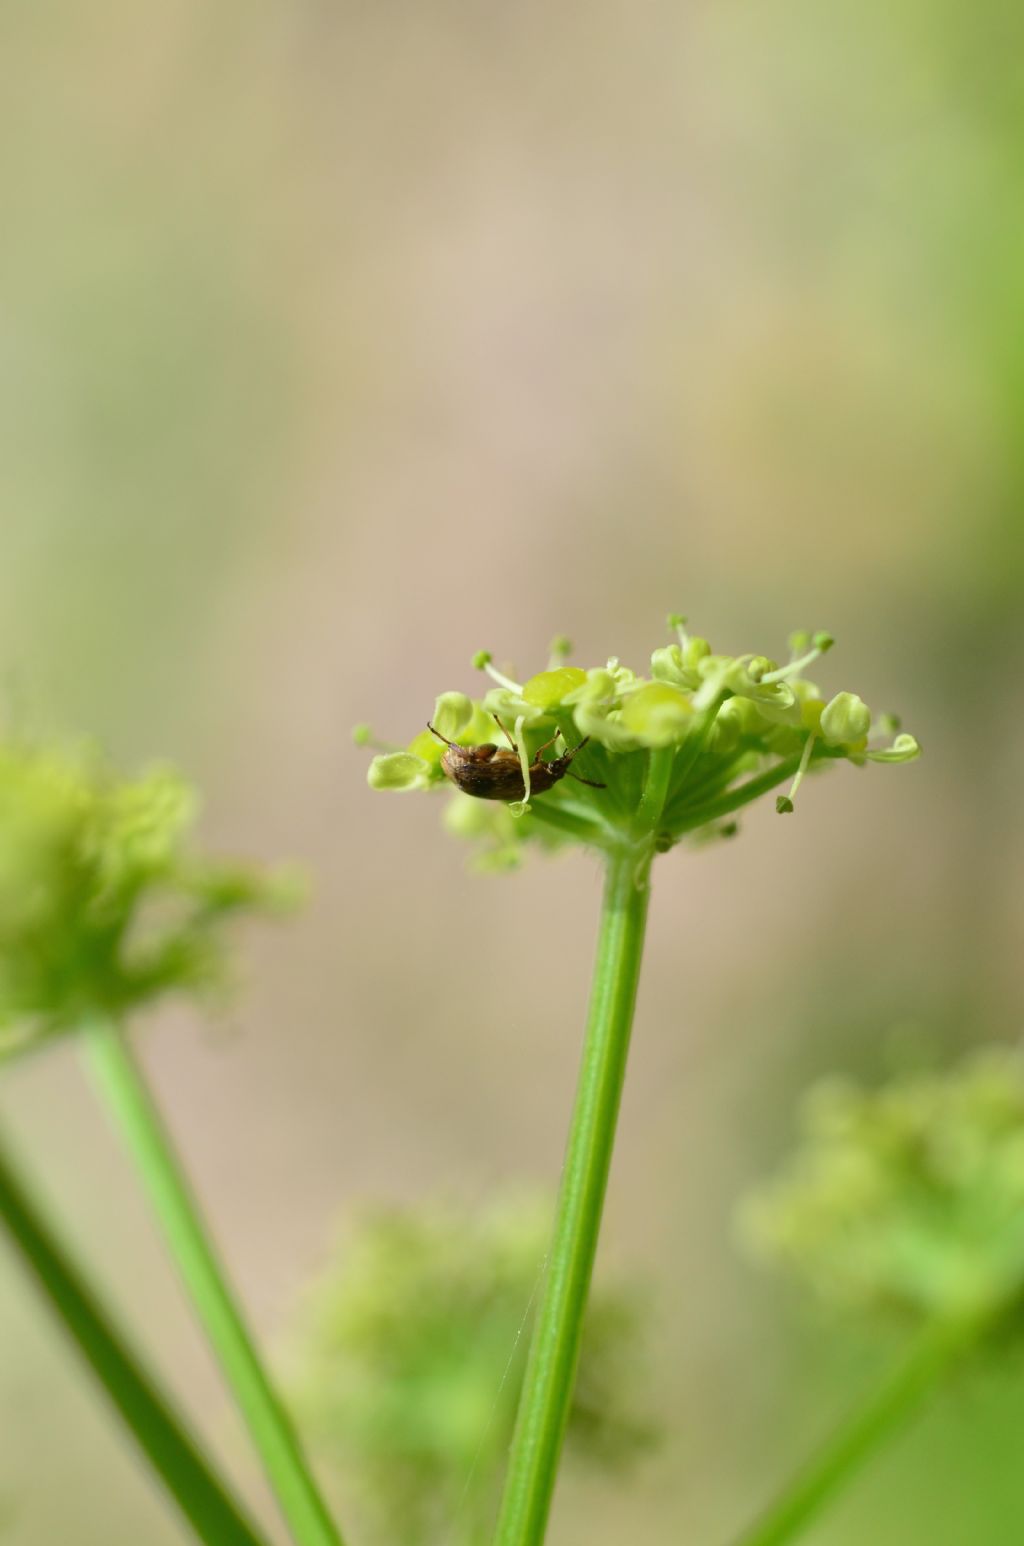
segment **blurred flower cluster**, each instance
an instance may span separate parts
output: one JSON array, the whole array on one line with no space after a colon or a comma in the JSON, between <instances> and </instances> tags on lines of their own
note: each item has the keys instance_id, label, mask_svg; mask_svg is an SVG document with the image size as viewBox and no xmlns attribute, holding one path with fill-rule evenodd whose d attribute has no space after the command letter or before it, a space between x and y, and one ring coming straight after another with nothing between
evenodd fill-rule
<instances>
[{"instance_id":1,"label":"blurred flower cluster","mask_svg":"<svg viewBox=\"0 0 1024 1546\"><path fill-rule=\"evenodd\" d=\"M292 877L264 877L252 869L206 859L193 852L188 842L198 809L195 792L173 769L157 766L133 781L119 778L92 748L0 743L0 1056L101 1015L119 1015L172 989L203 989L221 981L223 965L218 926L232 914L286 904L296 892Z\"/></svg>"},{"instance_id":2,"label":"blurred flower cluster","mask_svg":"<svg viewBox=\"0 0 1024 1546\"><path fill-rule=\"evenodd\" d=\"M811 1089L802 1109L800 1146L781 1174L746 1201L739 1216L743 1238L760 1256L783 1263L811 1285L827 1303L842 1310L913 1321L995 1314L1016 1308L1024 1294L1024 1056L1006 1049L976 1055L948 1074L906 1075L873 1092L833 1078Z\"/></svg>"},{"instance_id":3,"label":"blurred flower cluster","mask_svg":"<svg viewBox=\"0 0 1024 1546\"><path fill-rule=\"evenodd\" d=\"M555 640L548 668L522 682L495 668L488 652L480 652L473 661L495 684L478 699L450 691L437 698L431 723L438 735L425 728L404 748L382 749L367 773L371 787L392 790L425 789L445 784L444 739L465 747L499 742L504 731L523 768L524 798L501 806L456 791L448 820L451 829L478 842L487 865L506 868L520 860L524 841L535 837L550 845L574 841L609 847L630 839L653 752L667 753L672 763L656 835L657 847L666 849L690 833L733 832L732 813L753 798L788 781L791 788L777 799L777 810L789 813L804 774L836 760L903 762L918 756L917 742L890 716L875 717L858 695L844 691L827 699L804 672L833 646L828 634L792 634L785 665L760 654L716 655L705 638L689 635L681 615L668 619L676 641L654 650L646 678L614 659L588 670L566 664L568 640ZM571 769L602 788L592 788L566 777L531 801L528 770L539 749L554 738L555 752L587 742ZM356 741L374 745L368 726L356 729Z\"/></svg>"},{"instance_id":4,"label":"blurred flower cluster","mask_svg":"<svg viewBox=\"0 0 1024 1546\"><path fill-rule=\"evenodd\" d=\"M533 1196L501 1199L481 1213L443 1203L368 1212L354 1225L309 1298L297 1330L299 1372L295 1384L295 1405L326 1463L342 1461L345 1481L360 1490L347 1506L363 1504L365 1539L391 1546L475 1546L489 1540L523 1373L529 1316L539 1288L552 1205ZM654 1441L654 1429L636 1413L644 1381L641 1338L643 1304L636 1288L597 1284L591 1298L567 1437L569 1455L607 1468L626 1466Z\"/></svg>"}]
</instances>

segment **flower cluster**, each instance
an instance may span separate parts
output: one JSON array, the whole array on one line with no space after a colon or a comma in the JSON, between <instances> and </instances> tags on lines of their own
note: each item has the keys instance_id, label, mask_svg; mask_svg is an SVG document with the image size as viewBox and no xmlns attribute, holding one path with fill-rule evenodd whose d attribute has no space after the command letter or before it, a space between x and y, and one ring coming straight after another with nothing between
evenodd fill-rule
<instances>
[{"instance_id":1,"label":"flower cluster","mask_svg":"<svg viewBox=\"0 0 1024 1546\"><path fill-rule=\"evenodd\" d=\"M353 1226L311 1294L297 1328L295 1401L313 1441L322 1446L325 1463L341 1461L359 1482L365 1538L396 1546L480 1546L490 1535L522 1379L528 1321L544 1260L552 1204L536 1195L500 1198L481 1211L447 1203L369 1210ZM570 1455L608 1468L625 1466L650 1444L655 1432L634 1414L645 1385L640 1343L643 1304L636 1288L598 1283L591 1298L567 1435Z\"/></svg>"},{"instance_id":2,"label":"flower cluster","mask_svg":"<svg viewBox=\"0 0 1024 1546\"><path fill-rule=\"evenodd\" d=\"M834 1079L813 1088L804 1104L800 1147L779 1177L748 1199L740 1214L741 1234L758 1255L791 1267L829 1304L845 1310L919 1321L1009 1309L1024 1295L1024 1056L1000 1049L975 1056L951 1073L905 1076L874 1092Z\"/></svg>"},{"instance_id":3,"label":"flower cluster","mask_svg":"<svg viewBox=\"0 0 1024 1546\"><path fill-rule=\"evenodd\" d=\"M459 747L498 744L511 794L503 805L457 793L449 821L454 830L481 841L488 864L503 866L517 862L525 839L538 838L551 844L574 840L606 848L634 838L637 818L655 763L662 773L654 840L661 851L697 830L731 833L733 812L761 794L788 783L775 807L788 813L805 774L837 760L905 762L918 756L917 742L890 716L875 717L858 695L843 691L827 699L803 673L833 646L827 633L792 635L785 665L762 655L716 655L706 639L688 634L682 616L668 619L676 641L654 650L646 678L611 658L603 667L584 669L567 664L568 640L555 640L548 668L522 682L497 669L486 651L475 656L473 664L494 682L479 699L448 691L437 698L431 723L404 748L384 748L371 764L367 778L374 789L425 789L446 783L445 741ZM530 791L539 755L550 744L552 760L580 745L579 756L540 794ZM374 744L366 726L355 732L359 743Z\"/></svg>"},{"instance_id":4,"label":"flower cluster","mask_svg":"<svg viewBox=\"0 0 1024 1546\"><path fill-rule=\"evenodd\" d=\"M135 780L120 780L92 749L0 743L0 1055L77 1025L97 1014L121 1014L173 988L201 988L219 980L222 964L218 931L226 916L287 902L295 889L286 877L266 878L248 868L205 860L191 852L186 843L198 809L195 793L172 768L154 768Z\"/></svg>"}]
</instances>

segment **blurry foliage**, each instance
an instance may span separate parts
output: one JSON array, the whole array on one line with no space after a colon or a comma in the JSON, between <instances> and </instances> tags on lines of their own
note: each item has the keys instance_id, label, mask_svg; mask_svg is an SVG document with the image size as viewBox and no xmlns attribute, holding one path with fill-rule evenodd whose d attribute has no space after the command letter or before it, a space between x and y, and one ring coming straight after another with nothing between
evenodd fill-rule
<instances>
[{"instance_id":1,"label":"blurry foliage","mask_svg":"<svg viewBox=\"0 0 1024 1546\"><path fill-rule=\"evenodd\" d=\"M785 1265L831 1306L847 1312L913 1324L941 1318L996 1315L1018 1303L1024 1290L1024 1055L1016 1051L994 1050L972 1056L948 1073L908 1073L872 1092L835 1078L818 1083L804 1100L799 1147L776 1179L752 1194L741 1211L741 1234L758 1255Z\"/></svg>"},{"instance_id":2,"label":"blurry foliage","mask_svg":"<svg viewBox=\"0 0 1024 1546\"><path fill-rule=\"evenodd\" d=\"M253 868L207 859L192 850L189 841L199 805L195 791L173 768L154 767L135 780L119 778L92 747L44 746L26 742L0 745L0 1055L84 1023L91 1016L120 1015L174 989L203 990L222 982L225 963L219 927L230 916L287 903L295 893L288 877L266 877Z\"/></svg>"},{"instance_id":3,"label":"blurry foliage","mask_svg":"<svg viewBox=\"0 0 1024 1546\"><path fill-rule=\"evenodd\" d=\"M370 1211L353 1227L313 1291L299 1330L301 1372L296 1382L295 1403L326 1463L344 1465L344 1480L358 1487L366 1518L364 1539L387 1546L474 1546L489 1539L522 1379L530 1311L534 1305L550 1222L550 1203L520 1197L492 1204L483 1213L445 1204ZM605 1469L624 1469L655 1441L655 1427L637 1406L641 1391L650 1402L642 1342L643 1298L634 1286L597 1283L591 1297L567 1437L567 1454Z\"/></svg>"}]
</instances>

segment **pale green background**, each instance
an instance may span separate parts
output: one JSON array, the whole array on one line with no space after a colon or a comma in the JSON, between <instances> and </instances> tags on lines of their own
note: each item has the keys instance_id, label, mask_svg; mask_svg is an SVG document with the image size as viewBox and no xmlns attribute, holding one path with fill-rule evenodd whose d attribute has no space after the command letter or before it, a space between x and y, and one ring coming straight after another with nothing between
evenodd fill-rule
<instances>
[{"instance_id":1,"label":"pale green background","mask_svg":"<svg viewBox=\"0 0 1024 1546\"><path fill-rule=\"evenodd\" d=\"M371 796L348 727L363 718L401 739L420 728L437 690L474 687L468 658L481 645L536 670L554 632L568 632L589 664L612 652L639 666L678 607L723 650L781 651L791 627L830 627L840 641L820 680L902 712L927 753L913 768L841 769L807 787L791 820L758 808L736 844L661 862L604 1249L656 1283L665 1447L629 1487L568 1479L559 1495L550 1546L723 1542L895 1351L830 1329L736 1258L728 1223L736 1196L786 1148L796 1093L820 1070L884 1071L898 1048L929 1041L940 1053L1020 1034L1024 329L1023 14L998 4L706 3L424 4L74 5L10 4L0 24L0 656L9 716L98 735L127 764L175 759L207 790L206 836L217 849L305 861L317 878L306 916L249 938L245 993L227 1026L170 1011L146 1034L146 1056L260 1333L275 1347L340 1212L365 1196L413 1199L436 1187L480 1199L504 1180L557 1175L599 898L596 866L577 856L503 880L470 879L428 801ZM10 1546L166 1546L185 1539L7 1257L1 1261L0 1508ZM5 1076L0 1104L54 1205L269 1523L269 1507L137 1196L65 1046ZM1024 1536L1024 1367L959 1383L808 1539L829 1546L1000 1546Z\"/></svg>"}]
</instances>

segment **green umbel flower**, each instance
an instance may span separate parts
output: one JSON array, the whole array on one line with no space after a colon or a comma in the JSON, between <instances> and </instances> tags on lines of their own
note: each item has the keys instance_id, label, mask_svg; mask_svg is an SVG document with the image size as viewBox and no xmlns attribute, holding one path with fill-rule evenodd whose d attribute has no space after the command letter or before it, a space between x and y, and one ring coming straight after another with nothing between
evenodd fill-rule
<instances>
[{"instance_id":1,"label":"green umbel flower","mask_svg":"<svg viewBox=\"0 0 1024 1546\"><path fill-rule=\"evenodd\" d=\"M807 1282L825 1302L845 1310L920 1321L983 1315L1024 1303L1024 1057L1000 1049L975 1056L950 1073L905 1076L873 1092L834 1078L815 1087L804 1102L799 1148L779 1176L749 1199L740 1212L742 1237L761 1257L782 1263Z\"/></svg>"},{"instance_id":2,"label":"green umbel flower","mask_svg":"<svg viewBox=\"0 0 1024 1546\"><path fill-rule=\"evenodd\" d=\"M459 785L448 825L476 841L484 864L504 868L519 862L525 843L536 838L553 847L573 840L612 850L632 840L653 756L671 762L654 840L662 852L687 836L735 830L728 817L743 805L783 783L790 786L775 802L780 812L789 812L804 775L840 761L908 762L920 753L915 739L904 733L881 745L898 727L889 715L875 720L862 699L847 691L827 699L803 673L833 646L829 634L793 634L786 665L760 655L718 656L705 639L687 634L683 617L668 619L677 640L654 651L646 678L611 658L603 667L584 669L566 664L568 640L556 639L548 668L521 682L494 667L488 651L478 652L472 663L495 683L477 700L459 692L445 692L436 701L431 722L404 748L384 748L369 767L368 782L377 789L407 790ZM495 752L468 759L463 748L493 746ZM360 744L373 744L366 726L355 733Z\"/></svg>"},{"instance_id":3,"label":"green umbel flower","mask_svg":"<svg viewBox=\"0 0 1024 1546\"><path fill-rule=\"evenodd\" d=\"M120 1015L174 988L201 989L219 981L223 968L219 926L229 915L284 903L295 893L292 880L262 876L250 868L206 860L188 846L197 811L196 793L173 769L157 766L133 781L117 777L93 749L10 743L0 745L0 1055L82 1024L93 1016Z\"/></svg>"},{"instance_id":4,"label":"green umbel flower","mask_svg":"<svg viewBox=\"0 0 1024 1546\"><path fill-rule=\"evenodd\" d=\"M444 1204L370 1211L354 1226L313 1291L298 1331L301 1371L294 1396L306 1430L322 1450L324 1464L340 1466L339 1484L356 1487L365 1514L361 1538L385 1546L481 1546L489 1540L521 1382L527 1328L543 1265L550 1206L536 1197L507 1198L482 1212ZM569 1451L580 1461L621 1468L650 1446L655 1430L635 1413L645 1381L640 1342L644 1306L636 1289L598 1284L590 1304L568 1432Z\"/></svg>"}]
</instances>

